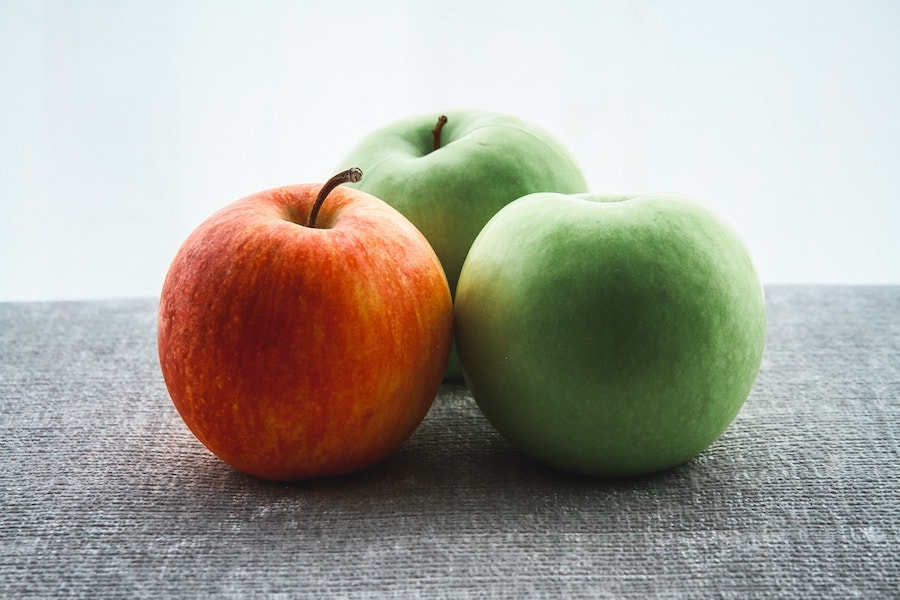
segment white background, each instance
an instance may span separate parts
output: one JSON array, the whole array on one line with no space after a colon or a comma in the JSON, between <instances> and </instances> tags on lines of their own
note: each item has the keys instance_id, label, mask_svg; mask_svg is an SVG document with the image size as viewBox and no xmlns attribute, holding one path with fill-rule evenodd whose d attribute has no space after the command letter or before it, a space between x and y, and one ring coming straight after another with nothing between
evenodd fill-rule
<instances>
[{"instance_id":1,"label":"white background","mask_svg":"<svg viewBox=\"0 0 900 600\"><path fill-rule=\"evenodd\" d=\"M676 191L694 195L717 208L748 242L765 283L900 283L900 191L900 1L577 1L443 2L404 0L322 2L191 0L1 0L0 19L0 300L156 296L176 247L201 220L230 201L259 190L288 183L323 181L353 144L371 129L408 114L463 106L487 108L533 120L555 134L577 156L594 191Z\"/></svg>"}]
</instances>

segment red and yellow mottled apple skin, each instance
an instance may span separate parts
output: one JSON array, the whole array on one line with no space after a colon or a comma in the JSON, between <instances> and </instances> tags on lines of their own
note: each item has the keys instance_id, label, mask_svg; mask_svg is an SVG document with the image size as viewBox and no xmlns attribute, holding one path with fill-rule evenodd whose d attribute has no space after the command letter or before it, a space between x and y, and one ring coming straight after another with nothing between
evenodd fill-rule
<instances>
[{"instance_id":1,"label":"red and yellow mottled apple skin","mask_svg":"<svg viewBox=\"0 0 900 600\"><path fill-rule=\"evenodd\" d=\"M412 434L427 413L438 390L449 356L452 334L452 306L448 284L437 256L420 232L396 210L371 195L345 187L334 188L325 201L314 228L304 225L322 184L280 187L237 200L202 223L179 248L163 285L158 311L158 344L161 369L174 405L191 431L213 453L238 470L267 480L286 481L345 474L363 470L383 460Z\"/></svg>"}]
</instances>

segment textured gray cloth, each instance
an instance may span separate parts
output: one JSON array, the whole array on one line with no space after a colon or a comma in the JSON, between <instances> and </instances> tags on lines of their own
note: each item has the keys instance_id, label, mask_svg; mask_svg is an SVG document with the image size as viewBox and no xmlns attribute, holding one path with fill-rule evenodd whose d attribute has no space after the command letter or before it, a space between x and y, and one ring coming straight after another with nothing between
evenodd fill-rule
<instances>
[{"instance_id":1,"label":"textured gray cloth","mask_svg":"<svg viewBox=\"0 0 900 600\"><path fill-rule=\"evenodd\" d=\"M464 386L445 386L418 432L386 462L359 476L292 485L265 483L234 471L207 452L183 425L165 391L155 355L155 300L0 304L0 593L5 597L267 596L642 597L899 597L900 576L900 287L773 287L766 290L770 314L767 351L757 384L737 420L714 446L687 465L657 476L617 481L590 480L549 470L521 456L487 425Z\"/></svg>"}]
</instances>

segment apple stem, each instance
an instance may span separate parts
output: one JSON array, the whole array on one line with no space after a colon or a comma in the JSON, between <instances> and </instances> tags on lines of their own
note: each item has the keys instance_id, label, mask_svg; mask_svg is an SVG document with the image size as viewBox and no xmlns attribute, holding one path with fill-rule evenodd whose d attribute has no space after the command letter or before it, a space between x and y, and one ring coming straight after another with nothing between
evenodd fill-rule
<instances>
[{"instance_id":1,"label":"apple stem","mask_svg":"<svg viewBox=\"0 0 900 600\"><path fill-rule=\"evenodd\" d=\"M447 116L441 115L438 119L436 125L432 131L433 141L433 150L438 150L441 146L441 133L444 126L448 120Z\"/></svg>"},{"instance_id":2,"label":"apple stem","mask_svg":"<svg viewBox=\"0 0 900 600\"><path fill-rule=\"evenodd\" d=\"M357 167L352 167L333 176L323 185L315 201L307 221L307 226L313 228L316 226L316 220L322 205L328 195L333 189L342 184L356 182L360 181L362 177L362 170Z\"/></svg>"}]
</instances>

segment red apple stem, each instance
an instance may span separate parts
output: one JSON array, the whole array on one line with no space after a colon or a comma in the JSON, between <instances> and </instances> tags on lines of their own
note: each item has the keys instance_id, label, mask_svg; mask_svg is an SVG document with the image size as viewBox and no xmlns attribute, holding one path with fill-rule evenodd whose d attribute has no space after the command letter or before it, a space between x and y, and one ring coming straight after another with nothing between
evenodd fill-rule
<instances>
[{"instance_id":1,"label":"red apple stem","mask_svg":"<svg viewBox=\"0 0 900 600\"><path fill-rule=\"evenodd\" d=\"M438 150L441 146L441 133L444 126L448 120L447 116L441 115L438 119L436 125L432 131L433 141L433 150Z\"/></svg>"},{"instance_id":2,"label":"red apple stem","mask_svg":"<svg viewBox=\"0 0 900 600\"><path fill-rule=\"evenodd\" d=\"M360 181L362 177L362 170L357 167L352 167L333 176L323 185L315 201L307 221L307 226L311 228L315 228L317 218L322 205L329 194L338 186L345 183L351 183Z\"/></svg>"}]
</instances>

